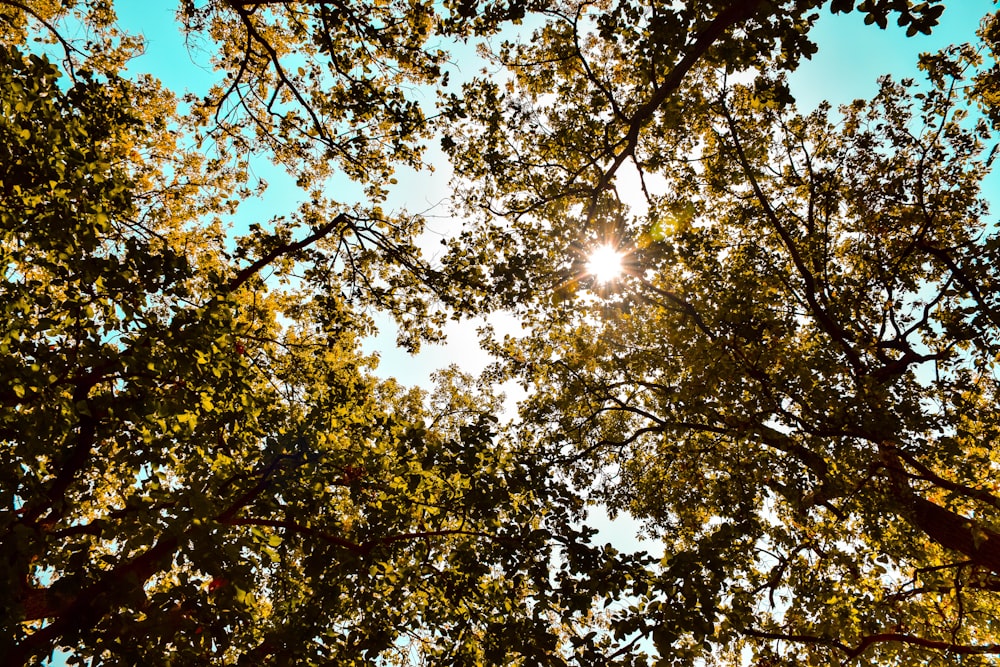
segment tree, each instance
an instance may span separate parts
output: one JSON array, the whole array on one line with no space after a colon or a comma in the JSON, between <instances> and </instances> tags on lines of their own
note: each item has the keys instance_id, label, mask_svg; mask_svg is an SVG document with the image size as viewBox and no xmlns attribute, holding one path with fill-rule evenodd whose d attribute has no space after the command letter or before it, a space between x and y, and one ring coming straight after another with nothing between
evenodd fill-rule
<instances>
[{"instance_id":1,"label":"tree","mask_svg":"<svg viewBox=\"0 0 1000 667\"><path fill-rule=\"evenodd\" d=\"M180 3L187 37L213 50L221 81L203 98L178 99L149 75L125 76L128 59L142 43L117 29L110 3L0 0L0 223L3 266L0 336L0 562L0 654L8 664L38 663L58 647L89 664L644 664L650 636L664 661L687 662L702 649L736 652L738 639L796 635L818 657L908 643L940 651L984 651L993 528L984 523L931 535L908 507L939 507L950 520L993 498L961 464L989 420L923 423L925 386L899 371L855 397L863 409L896 405L895 382L908 381L912 425L952 447L950 458L931 462L892 440L866 460L850 434L804 433L747 388L754 379L733 330L775 322L773 355L802 347L802 361L770 380L774 396L818 401L806 381L813 362L836 378L838 357L806 344L830 335L815 312L768 308L811 289L774 226L779 196L795 202L853 194L761 171L777 148L765 139L776 122L804 141L793 167L825 136L817 165L854 154L858 176L877 177L870 155L928 153L915 183L949 193L942 210L957 211L975 201L977 138L951 122L934 141L907 143L903 132L842 143L821 115L793 118L778 71L813 52L807 34L818 2L704 1L677 6L532 2L349 3L330 0ZM936 284L952 319L929 308L914 330L883 349L845 338L866 364L843 375L845 385L894 364L949 363L936 390L954 407L988 403L990 392L962 366L989 365L991 268L975 258L975 229L954 216L932 217L951 245L936 246L951 282L915 260L899 267L906 309ZM408 390L375 378L357 342L372 330L371 309L391 312L411 349L436 335L444 318L523 299L527 323L547 334L499 351L538 386L519 430L499 430L497 398L488 386L445 369L434 391ZM953 593L936 580L895 592L917 628L859 636L834 605L824 618L844 626L844 637L829 640L805 620L756 613L753 602L769 592L799 595L809 615L825 586L840 596L859 595L847 577L812 586L795 523L768 532L766 518L799 511L816 524L827 506L876 532L864 549L885 548L889 578L922 566L961 582ZM444 265L433 268L417 251L421 218L381 210L397 165L422 166L422 142L443 126L443 141L479 193L516 215L504 229L468 230ZM706 150L704 166L675 174L670 196L650 198L648 237L634 253L635 284L604 301L622 340L646 350L632 358L614 352L598 321L573 298L583 284L564 246L626 233L628 220L612 189L624 164L659 173L690 150ZM503 48L516 99L489 80L448 96L443 39L474 39L530 17L543 25L535 49ZM650 517L669 539L667 562L592 544L581 493L619 464L623 484L600 487L608 503ZM737 462L731 444L746 441L759 450L745 494L714 483L712 510L697 515L687 487L656 485L675 466ZM226 226L241 199L251 196L251 160L281 164L297 177L303 200L238 234ZM942 6L873 0L858 7L875 23L930 30ZM929 619L935 593L961 604L961 624L946 640ZM717 69L762 71L755 90L718 86ZM942 83L954 79L971 52L928 62ZM417 85L441 91L438 126L413 96ZM742 299L741 280L760 269L769 299ZM761 254L722 264L719 253L742 237ZM331 193L327 178L337 172L362 185L360 197ZM670 420L718 417L715 433L680 429ZM879 463L856 493L840 488L865 461ZM944 84L926 103L930 116L951 113ZM766 573L751 555L765 536L776 554ZM988 105L994 71L984 71L971 89ZM680 450L673 465L648 458L661 442ZM880 103L895 115L907 106L889 84ZM849 570L852 555L836 541L822 546ZM884 521L875 501L894 502L900 522ZM889 279L875 271L859 278L872 291ZM546 120L539 104L552 89L560 93ZM829 238L859 234L838 218ZM89 34L86 45L66 38L68 24ZM969 564L945 562L942 555L963 548ZM811 253L821 238L793 237ZM858 448L850 466L834 458ZM956 498L932 497L933 483ZM838 291L855 278L838 272Z\"/></svg>"},{"instance_id":2,"label":"tree","mask_svg":"<svg viewBox=\"0 0 1000 667\"><path fill-rule=\"evenodd\" d=\"M587 568L634 561L589 546L592 533L578 527L578 497L496 432L498 398L455 371L442 371L438 389L430 393L375 379L357 341L371 329L363 304L400 305L415 294L396 295L384 269L416 267L388 244L365 247L377 235L360 208L340 210L319 191L287 220L277 218L232 237L223 224L247 189L241 183L247 164L209 158L183 140L199 126L176 112L176 99L152 78L124 79L115 71L129 45L105 32L90 54L65 41L65 73L44 56L22 52L14 29L0 52L0 220L2 257L0 359L0 655L5 665L37 663L61 646L75 664L406 664L412 659L469 664L557 661L567 626L556 613L565 603L589 610L591 585L572 561L556 583L548 577L553 548L591 554ZM57 15L36 7L30 17L54 28Z\"/></svg>"},{"instance_id":3,"label":"tree","mask_svg":"<svg viewBox=\"0 0 1000 667\"><path fill-rule=\"evenodd\" d=\"M993 623L1000 600L1000 498L995 483L998 316L996 255L999 241L979 188L994 159L994 111L991 86L997 65L983 68L982 55L997 58L997 17L983 23L982 42L923 57L927 86L884 78L877 97L840 108L797 113L780 69L811 48L794 41L778 55L750 46L767 19L743 23L744 41L699 43L736 4L678 27L671 12L625 4L606 11L581 4L563 11L527 46L508 46L500 56L517 69L506 92L487 80L470 89L474 121L457 128L450 143L462 173L478 179L467 191L469 208L488 212L456 248L500 247L509 259L484 278L483 296L515 307L529 325L527 336L494 341L499 378L516 378L537 389L522 408L523 436L611 507L644 518L650 535L664 543L663 575L634 605L632 627L651 637L661 655L680 661L699 655L743 665L749 651L756 664L926 664L931 661L994 665L1000 646ZM626 254L627 273L612 286L597 286L583 269L586 251L609 242ZM645 201L639 204L618 197L615 178L628 163L635 167ZM691 40L660 40L657 31L686 29ZM627 611L611 622L629 624Z\"/></svg>"}]
</instances>

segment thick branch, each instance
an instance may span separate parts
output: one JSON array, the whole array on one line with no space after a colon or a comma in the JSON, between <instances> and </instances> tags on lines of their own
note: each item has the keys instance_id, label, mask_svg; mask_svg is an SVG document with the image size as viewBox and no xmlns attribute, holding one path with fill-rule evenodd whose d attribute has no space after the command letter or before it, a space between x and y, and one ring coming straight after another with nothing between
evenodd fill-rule
<instances>
[{"instance_id":1,"label":"thick branch","mask_svg":"<svg viewBox=\"0 0 1000 667\"><path fill-rule=\"evenodd\" d=\"M746 636L764 639L823 645L829 646L846 654L845 662L851 661L863 654L870 647L879 643L902 643L945 652L963 655L981 655L1000 654L1000 644L969 645L925 638L903 633L882 633L866 636L854 648L828 637L802 634L763 631L750 628L744 628L739 631Z\"/></svg>"},{"instance_id":2,"label":"thick branch","mask_svg":"<svg viewBox=\"0 0 1000 667\"><path fill-rule=\"evenodd\" d=\"M920 530L940 546L964 554L974 563L1000 575L1000 533L979 525L972 520L930 501L916 493L909 485L910 476L904 469L899 456L892 446L881 446L879 452L888 474L893 496L903 505L902 517L914 527Z\"/></svg>"},{"instance_id":3,"label":"thick branch","mask_svg":"<svg viewBox=\"0 0 1000 667\"><path fill-rule=\"evenodd\" d=\"M919 478L932 483L937 486L986 504L1000 511L1000 498L984 489L978 489L946 479L937 474L914 457L904 452L898 452L899 456L919 473Z\"/></svg>"},{"instance_id":4,"label":"thick branch","mask_svg":"<svg viewBox=\"0 0 1000 667\"><path fill-rule=\"evenodd\" d=\"M913 635L898 633L881 633L863 638L857 647L848 652L847 660L852 660L858 657L874 644L891 642L902 643L940 651L962 655L981 655L1000 654L1000 644L968 645L919 637Z\"/></svg>"},{"instance_id":5,"label":"thick branch","mask_svg":"<svg viewBox=\"0 0 1000 667\"><path fill-rule=\"evenodd\" d=\"M328 235L340 226L347 224L348 218L345 213L341 213L327 224L317 229L311 234L302 240L275 248L268 253L240 271L229 283L222 292L231 293L237 290L261 270L269 265L278 258L282 256L292 254L309 246Z\"/></svg>"},{"instance_id":6,"label":"thick branch","mask_svg":"<svg viewBox=\"0 0 1000 667\"><path fill-rule=\"evenodd\" d=\"M717 15L715 19L702 31L698 34L690 49L673 68L645 103L638 107L629 120L627 132L622 142L626 145L615 157L611 165L602 175L594 190L594 194L588 215L588 219L595 215L598 195L609 187L620 167L634 154L642 128L651 121L656 111L678 88L689 71L708 50L728 29L751 18L764 3L760 0L738 0Z\"/></svg>"},{"instance_id":7,"label":"thick branch","mask_svg":"<svg viewBox=\"0 0 1000 667\"><path fill-rule=\"evenodd\" d=\"M50 614L51 622L33 633L14 646L5 656L6 664L15 665L28 664L29 660L50 653L62 638L78 633L90 627L109 612L123 593L123 586L141 596L141 585L169 560L178 547L180 538L175 536L162 539L147 551L132 560L120 564L75 596L72 602L59 609L46 609L45 613Z\"/></svg>"}]
</instances>

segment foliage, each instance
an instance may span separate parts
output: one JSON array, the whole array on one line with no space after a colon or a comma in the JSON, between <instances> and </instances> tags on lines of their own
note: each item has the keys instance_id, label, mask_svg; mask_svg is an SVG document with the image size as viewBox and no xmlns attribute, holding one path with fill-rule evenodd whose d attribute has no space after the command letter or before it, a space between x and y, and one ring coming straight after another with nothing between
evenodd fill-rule
<instances>
[{"instance_id":1,"label":"foliage","mask_svg":"<svg viewBox=\"0 0 1000 667\"><path fill-rule=\"evenodd\" d=\"M763 50L726 43L707 49L679 83L671 77L679 56L654 48L679 44L652 36L661 17L651 11L602 29L611 14L582 5L541 30L530 45L504 47L500 58L520 65L506 91L486 80L469 87L473 119L456 131L451 153L473 181L466 193L470 207L491 212L455 249L501 247L510 259L484 278L483 299L516 306L528 327L524 336L494 341L498 379L517 378L535 390L522 407L522 438L571 471L595 498L645 519L649 535L664 543L668 571L682 558L695 562L681 589L655 588L638 599L642 627L667 661L686 662L696 655L741 665L749 654L757 664L920 664L949 661L994 665L1000 646L994 627L1000 571L1000 498L995 484L998 376L997 230L988 224L979 186L993 162L995 136L974 105L992 113L991 68L981 68L981 47L961 46L922 59L928 85L883 78L877 97L832 111L827 105L803 115L795 110L777 58L770 67L751 60ZM600 287L582 270L586 250L608 241L628 254L628 270L616 285ZM644 203L619 198L615 179L627 163L638 172ZM750 83L732 83L733 73L758 65ZM996 18L984 24L983 37L995 41Z\"/></svg>"},{"instance_id":2,"label":"foliage","mask_svg":"<svg viewBox=\"0 0 1000 667\"><path fill-rule=\"evenodd\" d=\"M357 215L345 212L323 219L325 201L311 200L288 222L277 219L230 240L222 222L246 191L238 185L244 165L209 159L180 143L174 98L149 78L130 81L78 62L68 83L48 59L6 45L0 51L0 198L2 266L0 344L0 491L4 510L0 518L0 655L5 665L38 662L62 646L75 664L335 664L408 663L411 658L477 664L555 659L566 624L554 622L564 603L589 608L588 583L569 567L558 585L548 581L550 553L560 545L587 550L590 534L574 527L580 504L569 490L496 432L497 398L456 371L441 372L439 388L431 395L375 379L357 344L371 324L351 295L377 281L378 264L399 259L366 251Z\"/></svg>"},{"instance_id":3,"label":"foliage","mask_svg":"<svg viewBox=\"0 0 1000 667\"><path fill-rule=\"evenodd\" d=\"M5 664L38 663L61 647L79 664L648 664L742 661L746 649L762 664L855 660L882 663L994 659L1000 501L992 484L997 338L996 241L977 188L989 165L990 127L968 113L974 103L995 122L995 72L971 46L924 58L929 87L886 79L876 100L798 115L781 73L816 51L808 35L818 10L855 11L849 1L694 0L684 3L509 1L402 2L183 0L177 15L192 48L209 49L220 80L203 96L177 97L149 75L125 75L141 41L116 28L112 3L0 0L0 406L0 654ZM410 350L438 336L446 316L483 315L496 306L517 310L530 336L492 343L501 364L479 381L445 368L433 388L409 389L376 377L359 347L376 308L393 315ZM382 211L398 168L423 168L425 141L433 135L453 157L471 220L438 267L419 252L420 217ZM586 496L642 517L666 549L663 561L598 545L584 521ZM523 21L536 29L531 44L502 43L495 56L504 72L449 88L448 44L493 36ZM231 223L260 159L282 166L296 177L301 202L273 202L273 216L234 232ZM880 28L892 19L912 34L933 28L942 4L865 0L855 8ZM629 249L629 276L600 289L582 273L587 248L599 240ZM533 389L515 425L501 427L492 381L511 377ZM618 197L616 181L631 166L643 177L644 211ZM996 21L982 31L995 54Z\"/></svg>"}]
</instances>

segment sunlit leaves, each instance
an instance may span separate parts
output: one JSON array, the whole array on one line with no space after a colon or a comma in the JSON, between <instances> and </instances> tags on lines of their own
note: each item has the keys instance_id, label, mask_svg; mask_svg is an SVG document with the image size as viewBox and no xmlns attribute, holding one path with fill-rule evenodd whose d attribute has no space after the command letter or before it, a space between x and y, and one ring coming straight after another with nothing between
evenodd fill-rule
<instances>
[{"instance_id":1,"label":"sunlit leaves","mask_svg":"<svg viewBox=\"0 0 1000 667\"><path fill-rule=\"evenodd\" d=\"M738 43L722 41L688 75L638 123L633 111L652 87L645 80L667 54L641 47L636 24L652 20L626 3L599 15L597 37L622 39L605 48L571 16L559 16L533 43L507 49L503 58L542 61L537 70L523 66L504 95L485 81L468 100L480 122L475 140L455 141L450 152L476 181L469 199L490 211L471 247L505 249L508 267L525 258L516 282L497 271L492 286L523 314L530 333L495 343L494 351L506 360L499 377L519 379L535 391L522 405L522 437L560 461L602 501L644 517L669 554L699 549L720 525L734 525L750 539L721 565L725 602L706 608L718 624L709 631L689 617L682 631L647 628L651 640L670 655L705 639L715 660L745 661L748 651L764 664L822 664L842 660L919 663L955 652L987 664L1000 649L986 620L996 611L994 550L998 504L990 482L996 465L982 448L993 439L993 411L979 407L996 395L997 320L991 259L997 245L978 189L992 161L987 126L968 114L957 92L980 61L975 47L958 47L923 59L930 83L884 80L874 101L797 115L786 81L771 68L749 85L732 85L726 64L755 61L741 50L758 38L784 66L812 51L801 39L811 16L774 13ZM585 268L587 240L610 235L636 241L627 272L603 302L581 299L573 277ZM932 27L942 6L867 2L856 8L880 26L891 16L912 33ZM620 164L634 166L644 180L625 197ZM832 3L834 12L850 11L856 3ZM522 130L502 132L504 121Z\"/></svg>"},{"instance_id":2,"label":"sunlit leaves","mask_svg":"<svg viewBox=\"0 0 1000 667\"><path fill-rule=\"evenodd\" d=\"M936 22L941 2L713 2L682 3L183 2L180 14L187 35L210 50L219 78L208 93L178 101L151 78L116 76L135 42L114 30L109 4L1 4L5 41L24 42L23 26L71 16L96 34L79 54L46 27L74 68L4 50L0 155L2 294L0 413L4 651L15 663L44 657L57 645L106 664L207 663L641 664L650 650L669 662L919 662L933 655L992 656L998 506L994 484L997 243L978 197L990 132L957 107L965 69L981 65L973 48L924 58L933 86L884 80L875 101L798 115L782 71L816 52L808 33L821 7L924 33ZM465 314L500 304L524 316L525 334L490 343L501 360L479 384L452 368L439 373L436 390L412 391L373 377L358 341L372 331L371 308L392 312L410 349L441 333L443 300ZM440 144L456 162L463 208L476 223L456 234L433 271L416 250L421 218L382 211L398 166L421 167L432 91L441 87ZM302 206L267 212L241 236L226 232L256 158L291 170ZM536 38L501 44L494 55L504 74L447 88L447 39L489 34L524 19ZM663 561L593 544L582 495L640 516L665 548ZM517 422L501 430L490 382L511 379L532 390ZM967 93L990 114L992 70L982 69ZM592 249L611 240L628 258L607 252L610 269L587 264ZM356 192L327 187L334 173L362 185Z\"/></svg>"},{"instance_id":3,"label":"sunlit leaves","mask_svg":"<svg viewBox=\"0 0 1000 667\"><path fill-rule=\"evenodd\" d=\"M2 50L4 162L0 175L3 282L0 487L7 512L0 525L4 657L15 664L46 656L57 646L67 647L77 661L95 658L109 664L207 660L226 665L237 659L360 664L391 654L447 654L465 642L472 656L483 628L531 614L525 571L544 570L549 555L544 543L523 541L543 520L549 484L539 466L519 462L494 433L497 400L454 372L442 374L442 387L426 399L370 377L371 362L356 350L368 322L324 277L325 254L313 247L296 248L296 231L280 227L252 232L232 259L200 215L224 210L229 184L222 169L207 187L191 189L209 167L172 147L166 125L149 122L146 114L171 113L170 100L154 87L110 78L61 86L56 68L43 58ZM549 641L551 619L532 634L498 647L503 657ZM246 256L268 269L277 288L247 272ZM307 261L316 280L302 282L293 275ZM121 102L144 94L147 106Z\"/></svg>"}]
</instances>

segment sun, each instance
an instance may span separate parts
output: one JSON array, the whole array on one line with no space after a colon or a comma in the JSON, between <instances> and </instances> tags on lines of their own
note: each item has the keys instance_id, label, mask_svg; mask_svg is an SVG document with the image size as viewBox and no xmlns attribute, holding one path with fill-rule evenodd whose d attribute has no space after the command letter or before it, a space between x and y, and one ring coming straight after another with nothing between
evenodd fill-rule
<instances>
[{"instance_id":1,"label":"sun","mask_svg":"<svg viewBox=\"0 0 1000 667\"><path fill-rule=\"evenodd\" d=\"M589 256L586 266L586 271L600 284L605 284L618 278L623 273L623 254L610 245L603 245L594 249Z\"/></svg>"}]
</instances>

